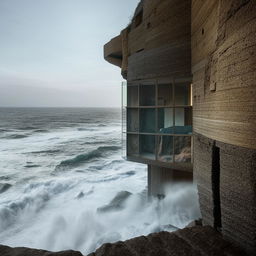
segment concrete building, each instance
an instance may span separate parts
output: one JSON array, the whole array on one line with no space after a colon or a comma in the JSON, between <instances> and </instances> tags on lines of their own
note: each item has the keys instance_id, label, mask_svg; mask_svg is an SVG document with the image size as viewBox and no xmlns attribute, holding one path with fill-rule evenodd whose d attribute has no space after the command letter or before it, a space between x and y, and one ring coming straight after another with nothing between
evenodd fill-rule
<instances>
[{"instance_id":1,"label":"concrete building","mask_svg":"<svg viewBox=\"0 0 256 256\"><path fill-rule=\"evenodd\" d=\"M144 0L139 3L130 25L118 36L105 45L104 50L105 59L111 63L120 67L123 77L128 81L124 86L125 129L126 155L128 160L148 164L148 186L150 195L163 195L165 184L177 180L194 180L198 186L200 205L204 225L211 225L221 232L228 239L238 244L251 253L256 252L256 84L256 56L256 0L182 0Z\"/></svg>"}]
</instances>

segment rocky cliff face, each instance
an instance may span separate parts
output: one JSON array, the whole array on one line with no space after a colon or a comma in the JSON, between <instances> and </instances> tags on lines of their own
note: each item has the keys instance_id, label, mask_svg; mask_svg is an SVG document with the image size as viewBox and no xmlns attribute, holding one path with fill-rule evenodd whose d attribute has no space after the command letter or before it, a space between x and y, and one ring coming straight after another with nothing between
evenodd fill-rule
<instances>
[{"instance_id":1,"label":"rocky cliff face","mask_svg":"<svg viewBox=\"0 0 256 256\"><path fill-rule=\"evenodd\" d=\"M201 227L203 226L194 226L196 227L186 228L172 233L166 232L155 233L148 236L143 236L131 239L124 242L120 241L112 244L108 243L103 245L93 253L92 253L87 256L144 256L148 255L153 256L168 256L166 255L179 256L185 255L192 256L205 256L209 255L214 256L245 256L246 254L238 248L235 247L230 243L224 240L221 235L209 226ZM0 246L0 255L3 256L81 256L81 252L69 251L53 253L41 250L36 250L24 248L12 248L5 246Z\"/></svg>"}]
</instances>

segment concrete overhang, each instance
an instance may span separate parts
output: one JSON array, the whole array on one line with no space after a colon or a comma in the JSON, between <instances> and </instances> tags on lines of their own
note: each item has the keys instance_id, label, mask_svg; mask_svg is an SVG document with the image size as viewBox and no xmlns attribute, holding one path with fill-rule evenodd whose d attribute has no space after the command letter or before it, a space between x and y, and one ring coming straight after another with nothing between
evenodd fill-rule
<instances>
[{"instance_id":1,"label":"concrete overhang","mask_svg":"<svg viewBox=\"0 0 256 256\"><path fill-rule=\"evenodd\" d=\"M106 44L104 46L104 59L110 63L117 66L121 68L122 66L122 58L123 60L122 51L122 39L121 35L118 36L112 39Z\"/></svg>"}]
</instances>

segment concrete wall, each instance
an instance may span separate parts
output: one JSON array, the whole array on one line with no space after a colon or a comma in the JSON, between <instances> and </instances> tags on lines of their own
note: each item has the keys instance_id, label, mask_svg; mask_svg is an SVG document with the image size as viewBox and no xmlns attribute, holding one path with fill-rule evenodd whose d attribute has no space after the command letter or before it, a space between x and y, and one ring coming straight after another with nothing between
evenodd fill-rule
<instances>
[{"instance_id":1,"label":"concrete wall","mask_svg":"<svg viewBox=\"0 0 256 256\"><path fill-rule=\"evenodd\" d=\"M162 77L186 77L191 75L191 58L190 43L191 1L187 0L180 1L178 0L145 0L143 3L143 21L138 27L132 28L128 36L128 50L129 54L128 61L128 81Z\"/></svg>"},{"instance_id":2,"label":"concrete wall","mask_svg":"<svg viewBox=\"0 0 256 256\"><path fill-rule=\"evenodd\" d=\"M256 150L248 149L212 140L196 133L194 136L194 178L198 185L200 205L204 225L211 225L223 232L224 236L240 245L250 252L256 251L256 161ZM219 159L213 154L216 147L219 151ZM216 165L220 167L216 169Z\"/></svg>"},{"instance_id":3,"label":"concrete wall","mask_svg":"<svg viewBox=\"0 0 256 256\"><path fill-rule=\"evenodd\" d=\"M194 177L198 184L200 203L204 224L210 225L222 231L223 235L242 246L251 253L256 251L256 138L256 57L256 0L232 0L228 1L224 0L192 0L192 62L193 84L193 104L194 146Z\"/></svg>"},{"instance_id":4,"label":"concrete wall","mask_svg":"<svg viewBox=\"0 0 256 256\"><path fill-rule=\"evenodd\" d=\"M204 1L198 0L192 0L192 62L194 103L193 107L194 121L193 119L194 131L212 139L247 148L256 149L256 88L255 84L256 78L256 0L246 0L242 1L238 0L208 0Z\"/></svg>"}]
</instances>

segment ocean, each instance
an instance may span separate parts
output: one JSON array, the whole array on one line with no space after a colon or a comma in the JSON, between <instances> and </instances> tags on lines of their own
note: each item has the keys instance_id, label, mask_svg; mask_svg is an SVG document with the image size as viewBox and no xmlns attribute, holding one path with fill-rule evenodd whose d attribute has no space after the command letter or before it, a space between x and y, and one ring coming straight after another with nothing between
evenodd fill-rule
<instances>
[{"instance_id":1,"label":"ocean","mask_svg":"<svg viewBox=\"0 0 256 256\"><path fill-rule=\"evenodd\" d=\"M147 172L146 165L130 162L122 158L121 137L121 109L83 108L0 108L0 244L18 247L29 247L56 251L70 249L81 251L85 255L93 251L104 243L124 240L162 230L172 231L186 226L189 222L200 217L196 187L190 184L172 184L166 197L160 201L147 199Z\"/></svg>"}]
</instances>

